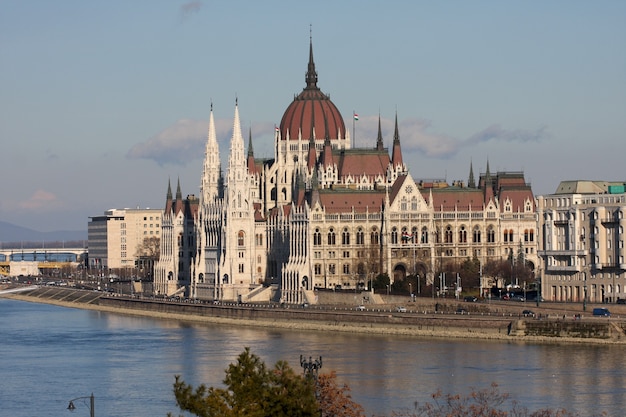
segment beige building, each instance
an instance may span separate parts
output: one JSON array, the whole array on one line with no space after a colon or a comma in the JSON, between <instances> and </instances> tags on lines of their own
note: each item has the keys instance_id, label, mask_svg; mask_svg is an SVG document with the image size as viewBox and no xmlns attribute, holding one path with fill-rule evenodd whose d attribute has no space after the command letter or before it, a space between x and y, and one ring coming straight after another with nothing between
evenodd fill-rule
<instances>
[{"instance_id":1,"label":"beige building","mask_svg":"<svg viewBox=\"0 0 626 417\"><path fill-rule=\"evenodd\" d=\"M88 226L89 266L92 269L110 270L115 269L121 272L128 272L128 276L132 276L135 263L138 258L138 249L143 245L146 238L155 237L160 237L162 216L163 211L159 209L138 209L112 209L105 211L104 215L91 217Z\"/></svg>"},{"instance_id":2,"label":"beige building","mask_svg":"<svg viewBox=\"0 0 626 417\"><path fill-rule=\"evenodd\" d=\"M587 301L591 303L612 302L626 298L626 278L624 272L626 268L624 249L624 229L626 225L626 195L624 182L590 181L562 181L554 194L538 197L538 227L539 233L538 248L541 261L540 270L542 277L542 295L546 301L580 302Z\"/></svg>"}]
</instances>

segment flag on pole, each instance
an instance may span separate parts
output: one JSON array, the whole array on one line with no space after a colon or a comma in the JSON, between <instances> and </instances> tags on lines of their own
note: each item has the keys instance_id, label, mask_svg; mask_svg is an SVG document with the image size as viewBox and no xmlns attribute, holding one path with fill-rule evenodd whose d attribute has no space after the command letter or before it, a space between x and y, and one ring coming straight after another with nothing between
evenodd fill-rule
<instances>
[{"instance_id":1,"label":"flag on pole","mask_svg":"<svg viewBox=\"0 0 626 417\"><path fill-rule=\"evenodd\" d=\"M359 117L357 113L353 113L354 120L357 121L359 120Z\"/></svg>"}]
</instances>

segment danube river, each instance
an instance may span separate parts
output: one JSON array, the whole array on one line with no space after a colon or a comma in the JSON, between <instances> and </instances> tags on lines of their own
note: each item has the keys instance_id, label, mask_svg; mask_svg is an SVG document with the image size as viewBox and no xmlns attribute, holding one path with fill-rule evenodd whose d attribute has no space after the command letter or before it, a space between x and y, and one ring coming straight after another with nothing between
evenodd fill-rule
<instances>
[{"instance_id":1,"label":"danube river","mask_svg":"<svg viewBox=\"0 0 626 417\"><path fill-rule=\"evenodd\" d=\"M557 345L529 344L488 341L428 339L263 329L151 319L19 301L0 298L0 415L15 417L55 417L71 415L67 408L70 399L95 395L95 416L153 417L179 413L172 394L173 377L180 374L187 383L220 386L226 369L247 346L270 366L279 360L285 360L298 370L300 355L324 358L322 372L336 371L340 381L350 385L354 399L363 405L369 416L412 407L415 401L430 401L430 394L440 389L445 393L467 393L471 388L484 389L495 383L528 408L564 407L585 417L606 411L609 416L621 416L626 408L626 377L623 364L626 353L623 346ZM89 416L89 398L75 401L74 416Z\"/></svg>"}]
</instances>

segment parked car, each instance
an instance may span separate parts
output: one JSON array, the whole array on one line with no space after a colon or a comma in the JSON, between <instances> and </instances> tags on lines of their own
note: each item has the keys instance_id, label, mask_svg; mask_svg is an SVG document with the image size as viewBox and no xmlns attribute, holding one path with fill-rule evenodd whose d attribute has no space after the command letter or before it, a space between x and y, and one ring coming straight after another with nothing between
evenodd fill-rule
<instances>
[{"instance_id":1,"label":"parked car","mask_svg":"<svg viewBox=\"0 0 626 417\"><path fill-rule=\"evenodd\" d=\"M611 313L610 312L607 308L594 308L593 311L593 316L599 316L610 317Z\"/></svg>"},{"instance_id":2,"label":"parked car","mask_svg":"<svg viewBox=\"0 0 626 417\"><path fill-rule=\"evenodd\" d=\"M477 297L471 296L465 296L464 299L465 302L476 302L478 301Z\"/></svg>"},{"instance_id":3,"label":"parked car","mask_svg":"<svg viewBox=\"0 0 626 417\"><path fill-rule=\"evenodd\" d=\"M456 311L457 314L468 314L468 311L464 308L458 308Z\"/></svg>"},{"instance_id":4,"label":"parked car","mask_svg":"<svg viewBox=\"0 0 626 417\"><path fill-rule=\"evenodd\" d=\"M407 311L406 307L401 306L397 306L399 307L396 307L396 311L402 313L406 313Z\"/></svg>"},{"instance_id":5,"label":"parked car","mask_svg":"<svg viewBox=\"0 0 626 417\"><path fill-rule=\"evenodd\" d=\"M616 302L616 304L626 304L626 299L624 299L618 298Z\"/></svg>"},{"instance_id":6,"label":"parked car","mask_svg":"<svg viewBox=\"0 0 626 417\"><path fill-rule=\"evenodd\" d=\"M355 308L359 311L363 311L365 310L365 306L364 305L360 305Z\"/></svg>"},{"instance_id":7,"label":"parked car","mask_svg":"<svg viewBox=\"0 0 626 417\"><path fill-rule=\"evenodd\" d=\"M529 310L523 310L522 313L523 316L526 317L535 317L535 313L533 311Z\"/></svg>"}]
</instances>

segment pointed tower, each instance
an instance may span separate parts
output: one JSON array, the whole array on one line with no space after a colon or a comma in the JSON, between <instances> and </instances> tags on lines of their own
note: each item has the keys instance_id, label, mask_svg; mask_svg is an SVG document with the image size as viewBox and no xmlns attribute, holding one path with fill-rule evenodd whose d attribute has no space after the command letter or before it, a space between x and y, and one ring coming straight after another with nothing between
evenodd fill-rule
<instances>
[{"instance_id":1,"label":"pointed tower","mask_svg":"<svg viewBox=\"0 0 626 417\"><path fill-rule=\"evenodd\" d=\"M392 165L396 168L403 165L403 161L401 149L400 142L397 113L396 112L395 121L395 126L393 143L392 158Z\"/></svg>"},{"instance_id":2,"label":"pointed tower","mask_svg":"<svg viewBox=\"0 0 626 417\"><path fill-rule=\"evenodd\" d=\"M468 187L470 188L474 188L476 187L474 175L473 170L473 164L474 163L470 162L470 169L468 181Z\"/></svg>"},{"instance_id":3,"label":"pointed tower","mask_svg":"<svg viewBox=\"0 0 626 417\"><path fill-rule=\"evenodd\" d=\"M229 299L237 299L238 295L247 293L249 287L253 282L253 266L254 208L252 202L252 182L248 172L248 162L244 148L244 141L241 130L240 119L237 100L236 101L232 135L228 162L227 181L224 200L222 235L222 244L219 277L227 277L224 281L224 298Z\"/></svg>"},{"instance_id":4,"label":"pointed tower","mask_svg":"<svg viewBox=\"0 0 626 417\"><path fill-rule=\"evenodd\" d=\"M248 172L252 175L258 175L259 173L256 166L254 158L254 153L252 141L251 127L249 130L249 139L247 157L247 164Z\"/></svg>"},{"instance_id":5,"label":"pointed tower","mask_svg":"<svg viewBox=\"0 0 626 417\"><path fill-rule=\"evenodd\" d=\"M213 104L211 104L208 133L204 159L202 176L201 181L200 200L200 204L207 204L213 201L220 196L220 185L221 173L220 166L219 149L216 136L213 109Z\"/></svg>"},{"instance_id":6,"label":"pointed tower","mask_svg":"<svg viewBox=\"0 0 626 417\"><path fill-rule=\"evenodd\" d=\"M378 132L376 146L376 150L379 151L380 151L384 150L384 146L383 141L381 126L381 120L380 115L379 113L378 122Z\"/></svg>"}]
</instances>

